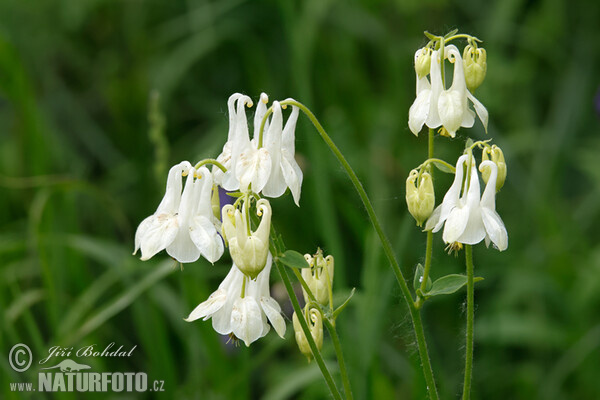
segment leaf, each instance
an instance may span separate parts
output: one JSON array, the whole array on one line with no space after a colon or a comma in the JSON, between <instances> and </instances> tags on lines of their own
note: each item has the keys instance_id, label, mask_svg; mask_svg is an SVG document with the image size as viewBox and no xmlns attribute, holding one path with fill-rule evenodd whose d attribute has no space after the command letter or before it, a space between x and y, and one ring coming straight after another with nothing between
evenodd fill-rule
<instances>
[{"instance_id":1,"label":"leaf","mask_svg":"<svg viewBox=\"0 0 600 400\"><path fill-rule=\"evenodd\" d=\"M277 260L288 267L301 269L310 267L303 255L293 250L287 250L282 256L277 258Z\"/></svg>"},{"instance_id":2,"label":"leaf","mask_svg":"<svg viewBox=\"0 0 600 400\"><path fill-rule=\"evenodd\" d=\"M340 305L333 313L334 320L349 303L355 292L356 288L353 288L350 294L343 304Z\"/></svg>"},{"instance_id":3,"label":"leaf","mask_svg":"<svg viewBox=\"0 0 600 400\"><path fill-rule=\"evenodd\" d=\"M433 161L432 163L441 171L445 173L454 174L455 172L447 165L446 164L439 161Z\"/></svg>"},{"instance_id":4,"label":"leaf","mask_svg":"<svg viewBox=\"0 0 600 400\"><path fill-rule=\"evenodd\" d=\"M416 267L415 274L413 282L413 286L415 290L416 292L416 290L420 289L421 285L422 278L424 274L424 268L419 262ZM431 288L432 284L432 279L428 276L426 285L425 290L427 291Z\"/></svg>"},{"instance_id":5,"label":"leaf","mask_svg":"<svg viewBox=\"0 0 600 400\"><path fill-rule=\"evenodd\" d=\"M440 278L433 282L432 288L423 294L427 297L430 297L440 295L449 294L453 293L457 291L463 286L467 284L467 276L458 274L451 274ZM484 279L480 277L475 277L473 282L478 282Z\"/></svg>"}]
</instances>

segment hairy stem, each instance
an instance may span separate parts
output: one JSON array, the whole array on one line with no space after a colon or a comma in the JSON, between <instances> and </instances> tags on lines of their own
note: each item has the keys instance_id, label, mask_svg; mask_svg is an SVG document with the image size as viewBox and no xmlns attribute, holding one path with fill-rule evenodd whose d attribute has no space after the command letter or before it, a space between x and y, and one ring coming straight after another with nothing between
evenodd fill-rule
<instances>
[{"instance_id":1,"label":"hairy stem","mask_svg":"<svg viewBox=\"0 0 600 400\"><path fill-rule=\"evenodd\" d=\"M468 400L470 397L471 381L472 377L473 359L474 324L474 270L472 252L472 245L465 245L466 266L467 274L467 316L466 337L465 368L463 393L462 400Z\"/></svg>"},{"instance_id":2,"label":"hairy stem","mask_svg":"<svg viewBox=\"0 0 600 400\"><path fill-rule=\"evenodd\" d=\"M326 317L322 319L325 325L328 330L332 340L336 354L344 388L345 396L347 400L353 400L353 397L349 378L347 372L342 349L338 334L335 327L329 319Z\"/></svg>"}]
</instances>

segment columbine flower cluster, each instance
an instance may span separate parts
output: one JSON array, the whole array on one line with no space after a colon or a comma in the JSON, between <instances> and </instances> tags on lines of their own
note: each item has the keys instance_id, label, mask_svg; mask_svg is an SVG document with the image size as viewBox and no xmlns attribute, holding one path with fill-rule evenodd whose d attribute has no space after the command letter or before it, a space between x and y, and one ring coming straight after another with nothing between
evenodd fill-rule
<instances>
[{"instance_id":1,"label":"columbine flower cluster","mask_svg":"<svg viewBox=\"0 0 600 400\"><path fill-rule=\"evenodd\" d=\"M442 160L431 158L411 171L406 181L406 200L409 211L420 227L426 221L425 230L435 233L443 229L442 239L453 249L460 249L463 244L473 245L485 240L486 245L493 244L500 252L508 248L508 235L502 219L495 210L495 194L502 186L506 178L506 164L501 148L486 141L474 143L470 141L465 152L456 163L454 181L440 205L435 210L435 192L431 173L433 165L448 173L453 167ZM455 35L454 31L446 37L437 37L427 34L432 40L415 53L416 98L409 111L409 127L416 136L425 124L430 128L430 135L434 134L433 129L441 127L440 135L454 137L459 128L473 126L475 113L470 109L468 102L472 103L477 114L487 131L488 114L486 108L470 93L483 83L487 69L485 50L477 46L478 39L465 35ZM454 65L452 81L447 90L443 77L443 71L446 60ZM464 49L463 58L455 45L444 43L459 37L468 37L469 44ZM473 151L475 147L482 148L482 160L478 170ZM481 195L478 171L486 185Z\"/></svg>"},{"instance_id":2,"label":"columbine flower cluster","mask_svg":"<svg viewBox=\"0 0 600 400\"><path fill-rule=\"evenodd\" d=\"M482 82L486 72L486 55L484 49L473 49L473 46L465 48L465 58L464 62L458 49L453 45L448 45L442 50L433 50L427 46L416 51L415 55L416 89L416 98L409 110L409 128L417 137L424 124L431 129L442 127L441 133L446 136L455 137L456 131L461 127L469 128L474 125L475 113L469 108L468 101L472 103L476 112L487 132L488 114L486 109L473 95L468 87L472 90ZM451 85L446 90L442 77L442 64L446 59L455 66Z\"/></svg>"},{"instance_id":3,"label":"columbine flower cluster","mask_svg":"<svg viewBox=\"0 0 600 400\"><path fill-rule=\"evenodd\" d=\"M273 260L269 250L269 240L272 210L269 201L261 196L280 197L289 188L295 202L299 204L302 179L302 172L295 160L295 128L299 110L294 105L284 127L282 105L276 100L269 110L267 94L261 94L254 118L254 136L250 139L245 107L252 107L252 100L247 96L236 93L228 99L229 123L228 139L217 159L200 162L195 167L185 160L169 170L165 195L154 214L143 220L136 231L134 255L140 249L142 260L147 260L162 250L181 263L190 263L199 259L200 255L212 263L218 261L228 246L233 263L230 271L216 291L194 309L186 320L211 319L216 332L241 338L247 346L269 332L270 324L282 338L286 329L280 306L269 294L269 278ZM217 213L213 212L220 187L238 199L232 204L216 205ZM251 215L254 211L259 219L258 225L254 230ZM214 163L212 172L203 165Z\"/></svg>"}]
</instances>

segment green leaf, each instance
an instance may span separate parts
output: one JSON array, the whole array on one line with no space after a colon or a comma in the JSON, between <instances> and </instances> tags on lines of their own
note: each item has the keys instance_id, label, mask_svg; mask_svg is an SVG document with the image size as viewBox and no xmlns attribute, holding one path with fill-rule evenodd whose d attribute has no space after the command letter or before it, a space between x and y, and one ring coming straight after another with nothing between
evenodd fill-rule
<instances>
[{"instance_id":1,"label":"green leaf","mask_svg":"<svg viewBox=\"0 0 600 400\"><path fill-rule=\"evenodd\" d=\"M467 276L458 274L452 274L445 276L438 279L434 282L430 290L427 291L423 294L427 297L431 297L434 296L455 293L458 290L463 286L467 284ZM475 277L473 282L478 282L484 279L480 277Z\"/></svg>"},{"instance_id":2,"label":"green leaf","mask_svg":"<svg viewBox=\"0 0 600 400\"><path fill-rule=\"evenodd\" d=\"M431 162L441 171L445 173L454 174L455 172L447 165L441 162L437 161L435 161Z\"/></svg>"},{"instance_id":3,"label":"green leaf","mask_svg":"<svg viewBox=\"0 0 600 400\"><path fill-rule=\"evenodd\" d=\"M419 262L416 267L415 274L413 282L413 286L415 290L420 289L421 283L422 278L424 274L424 268ZM426 285L425 290L427 291L431 288L432 284L432 279L428 276Z\"/></svg>"},{"instance_id":4,"label":"green leaf","mask_svg":"<svg viewBox=\"0 0 600 400\"><path fill-rule=\"evenodd\" d=\"M310 267L303 255L293 250L288 250L281 256L276 259L288 267L301 269Z\"/></svg>"}]
</instances>

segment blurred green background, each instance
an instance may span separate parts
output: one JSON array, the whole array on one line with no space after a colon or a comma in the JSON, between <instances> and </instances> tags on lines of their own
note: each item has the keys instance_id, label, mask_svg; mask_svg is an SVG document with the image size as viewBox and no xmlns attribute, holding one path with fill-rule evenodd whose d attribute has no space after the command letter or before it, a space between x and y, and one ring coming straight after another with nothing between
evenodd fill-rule
<instances>
[{"instance_id":1,"label":"blurred green background","mask_svg":"<svg viewBox=\"0 0 600 400\"><path fill-rule=\"evenodd\" d=\"M425 238L406 211L404 187L407 173L426 158L426 136L415 138L407 128L408 109L414 98L413 51L425 44L424 29L440 35L455 28L481 38L488 53L488 76L476 95L491 113L488 137L479 123L453 140L436 139L436 156L454 163L468 136L493 139L505 151L509 179L497 198L497 208L509 231L509 249L501 254L480 244L474 250L476 274L486 279L477 285L474 399L600 399L600 141L597 109L600 3L591 0L574 3L559 0L453 1L436 0L358 1L313 0L283 1L1 0L0 11L0 398L29 397L10 391L9 382L37 381L38 365L19 375L8 364L8 352L15 343L28 343L37 361L53 346L117 345L138 346L130 359L87 359L94 371L146 371L150 379L164 380L166 392L153 397L212 399L323 399L329 395L315 363L308 364L297 350L290 322L285 341L271 333L248 348L228 346L207 322L186 323L182 319L214 290L231 266L227 255L213 266L202 260L181 270L164 252L144 263L131 255L136 225L154 211L163 194L167 169L176 162L217 156L227 136L227 96L238 91L257 99L262 90L273 100L294 97L312 109L363 180L409 280L424 256ZM297 131L297 155L306 176L299 210L289 196L272 201L274 222L290 248L313 253L319 245L336 258L335 290L340 300L355 286L358 292L338 322L356 399L423 399L424 384L407 311L392 274L353 188L306 118L301 116ZM441 398L457 398L462 390L465 293L429 300L424 309L425 326ZM441 238L436 235L432 277L463 271L463 258L446 255ZM273 293L291 315L277 272L272 273ZM450 177L437 173L438 202L450 183ZM339 380L331 344L326 338L324 352ZM62 393L51 397L72 399L85 396Z\"/></svg>"}]
</instances>

